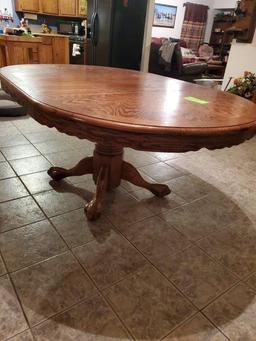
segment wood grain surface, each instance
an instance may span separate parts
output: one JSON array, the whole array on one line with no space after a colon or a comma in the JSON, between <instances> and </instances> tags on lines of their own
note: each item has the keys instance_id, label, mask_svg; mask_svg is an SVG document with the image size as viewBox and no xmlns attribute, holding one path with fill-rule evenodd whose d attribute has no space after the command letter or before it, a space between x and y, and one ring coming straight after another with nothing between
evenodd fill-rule
<instances>
[{"instance_id":1,"label":"wood grain surface","mask_svg":"<svg viewBox=\"0 0 256 341\"><path fill-rule=\"evenodd\" d=\"M175 152L199 149L205 147L212 149L238 144L253 136L256 131L256 105L251 102L237 96L212 89L152 74L128 70L90 66L64 65L20 65L2 68L0 75L3 87L20 102L28 107L30 115L43 124L54 126L62 132L101 143L115 142L122 147L131 147L136 149L158 151L171 151ZM191 96L209 102L206 104L199 104L185 99Z\"/></svg>"}]
</instances>

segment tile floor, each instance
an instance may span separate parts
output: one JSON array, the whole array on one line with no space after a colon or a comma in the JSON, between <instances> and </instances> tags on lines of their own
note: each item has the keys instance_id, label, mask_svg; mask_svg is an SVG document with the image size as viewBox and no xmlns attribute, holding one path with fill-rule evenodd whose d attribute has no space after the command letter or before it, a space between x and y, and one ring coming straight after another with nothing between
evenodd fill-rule
<instances>
[{"instance_id":1,"label":"tile floor","mask_svg":"<svg viewBox=\"0 0 256 341\"><path fill-rule=\"evenodd\" d=\"M57 183L51 180L45 171L52 165L71 166L83 157L91 154L93 149L92 143L62 134L42 126L30 118L25 117L17 119L0 119L0 341L44 341L131 340L206 341L256 341L256 331L256 138L238 146L215 151L204 150L182 154L152 153L125 150L125 159L133 163L148 180L166 182L172 189L172 194L164 199L157 198L147 191L124 182L118 190L107 194L101 218L93 224L85 219L83 208L85 201L89 201L95 188L90 176L76 177Z\"/></svg>"}]
</instances>

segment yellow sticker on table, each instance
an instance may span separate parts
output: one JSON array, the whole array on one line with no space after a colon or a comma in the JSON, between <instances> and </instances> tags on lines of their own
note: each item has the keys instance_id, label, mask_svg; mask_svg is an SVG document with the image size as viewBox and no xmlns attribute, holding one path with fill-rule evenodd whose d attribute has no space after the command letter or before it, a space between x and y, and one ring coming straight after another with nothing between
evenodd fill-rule
<instances>
[{"instance_id":1,"label":"yellow sticker on table","mask_svg":"<svg viewBox=\"0 0 256 341\"><path fill-rule=\"evenodd\" d=\"M206 100L201 99L196 97L188 96L189 97L185 97L185 99L191 102L203 105L210 103Z\"/></svg>"}]
</instances>

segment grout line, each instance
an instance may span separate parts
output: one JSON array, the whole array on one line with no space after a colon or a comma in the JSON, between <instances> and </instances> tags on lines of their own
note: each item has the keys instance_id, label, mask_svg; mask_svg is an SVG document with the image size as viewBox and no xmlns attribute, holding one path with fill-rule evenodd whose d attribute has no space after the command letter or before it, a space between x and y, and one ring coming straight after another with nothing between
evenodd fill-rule
<instances>
[{"instance_id":1,"label":"grout line","mask_svg":"<svg viewBox=\"0 0 256 341\"><path fill-rule=\"evenodd\" d=\"M122 232L111 223L112 227L113 225L113 230L118 232L121 235L145 258L147 262L153 266L156 270L174 286L177 287L156 267L155 267L153 263L149 260L147 258L140 250L138 250L134 244L124 236ZM88 276L90 277L85 269L73 253L71 248L68 246L64 239L61 235L57 230L51 220L52 217L48 217L41 207L40 206L36 201L32 195L31 196L36 203L42 211L44 214L46 218L51 224L58 234L64 241L68 248L68 249L73 255ZM240 283L241 283L241 280L237 282L228 289L220 294L220 295L216 297L209 303L204 307L200 309L199 310L207 319L208 320L215 326L215 324L205 316L203 312L201 311L204 309L209 305L216 300L221 296L227 292ZM194 241L190 241L192 246L193 245L199 248L210 258L216 263L220 264L228 270L226 271L230 271L229 269L225 267L222 263L220 263L214 258L213 258L209 255L202 249ZM58 216L74 211L81 209L82 208L77 208L75 209L67 212L61 213L56 216ZM177 207L184 206L198 200L202 199L202 197L199 198L191 202L179 206ZM158 216L159 215L155 214L150 217L143 218L141 221L151 218L154 216ZM107 303L109 301L107 300L106 300L104 295L102 294L100 288L99 290L100 295L101 293L103 300L104 298ZM108 304L117 316L119 315L115 312L110 303L108 303ZM185 294L184 294L179 290L177 290L181 292L182 296L184 296L188 301L188 299ZM127 277L121 279L118 283L124 281L122 280L126 280ZM134 275L137 272L129 274L129 277ZM180 233L177 229L170 224L170 226L176 230ZM111 287L117 284L116 282L115 284L112 284L108 287ZM130 225L138 223L139 221L134 222L136 223L131 223ZM185 323L186 320L179 323L181 324ZM41 155L45 158L45 156L39 151ZM167 211L170 211L177 208L178 207L171 209ZM197 314L199 312L197 311L193 316ZM97 287L93 280L93 282L97 289ZM70 307L66 309L66 310L70 310ZM31 223L26 225L24 226L31 225ZM182 253L182 250L177 251ZM57 315L61 313L60 312L55 314ZM78 303L73 304L77 306ZM30 141L29 142L36 148ZM122 322L121 318L119 318L121 322ZM4 258L2 256L3 260L4 262ZM196 306L196 310L198 310L198 309ZM216 328L220 329L217 326L216 327ZM55 256L55 257L59 255L59 254ZM105 288L101 290L105 290ZM186 319L192 318L190 317ZM170 223L165 222L168 224ZM7 266L6 269L7 271ZM248 274L247 277L249 276ZM12 284L14 287L13 283Z\"/></svg>"},{"instance_id":2,"label":"grout line","mask_svg":"<svg viewBox=\"0 0 256 341\"><path fill-rule=\"evenodd\" d=\"M130 330L122 320L118 313L114 310L104 295L103 292L105 289L101 289L93 278L80 261L79 259L73 251L71 248L70 250L72 254L75 258L84 271L90 279L96 288L99 293L101 297L106 303L114 315L119 321L128 335L132 336L132 337L135 341L135 338L133 334ZM109 221L114 231L116 231L114 225Z\"/></svg>"},{"instance_id":3,"label":"grout line","mask_svg":"<svg viewBox=\"0 0 256 341\"><path fill-rule=\"evenodd\" d=\"M106 301L104 296L101 292L101 291L98 287L95 282L84 268L78 259L72 251L72 250L67 243L55 227L54 225L41 207L33 197L34 196L31 196L43 213L45 217L46 218L42 220L48 220L58 235L64 242L67 247L67 250L61 253L46 259L40 262L35 263L30 265L30 266L17 270L17 271L21 271L25 269L35 265L46 261L52 258L56 257L69 251L70 251L73 256L90 279L92 283L93 283L97 290L101 295L104 299ZM116 313L111 306L111 310L121 323L121 324L128 334L128 335L132 336L132 334L127 328L120 318ZM82 208L77 208L74 210L59 214L61 215L77 210L81 209ZM48 318L52 318L54 316L62 313L62 310L54 315ZM27 316L26 319L29 327L31 325L28 323ZM19 296L18 295L15 287L15 292L17 296ZM19 297L18 297L20 305L21 305L21 303ZM22 310L24 314L26 314L25 313L22 306ZM77 302L73 304L75 305L74 306L78 304L78 302ZM111 222L111 226L113 227L113 225ZM24 183L25 188L26 187L27 190L27 188ZM26 225L30 225L32 224L28 224ZM6 269L8 271L7 266ZM14 286L13 281L12 284ZM43 321L45 322L47 319ZM13 273L15 272L10 272ZM9 277L9 272L8 275Z\"/></svg>"},{"instance_id":4,"label":"grout line","mask_svg":"<svg viewBox=\"0 0 256 341\"><path fill-rule=\"evenodd\" d=\"M202 310L200 313L202 314L204 318L205 318L218 330L220 330L218 331L228 339L226 340L233 341L225 334L224 333L220 327L216 324L215 325L214 321L210 320L206 314L205 316L205 314Z\"/></svg>"},{"instance_id":5,"label":"grout line","mask_svg":"<svg viewBox=\"0 0 256 341\"><path fill-rule=\"evenodd\" d=\"M24 333L28 331L30 331L30 332L32 336L32 340L35 341L34 335L32 333L31 329L29 328L21 332L19 332L19 333L7 338L8 339L3 340L5 341L9 341L14 340L12 339L20 336Z\"/></svg>"},{"instance_id":6,"label":"grout line","mask_svg":"<svg viewBox=\"0 0 256 341\"><path fill-rule=\"evenodd\" d=\"M194 313L187 317L181 322L176 325L173 329L167 332L164 336L160 337L159 341L161 341L165 339L165 338L171 334L177 329L184 325L185 324L189 321L193 319L196 315L200 313L201 312L195 311ZM204 340L207 341L209 340Z\"/></svg>"},{"instance_id":7,"label":"grout line","mask_svg":"<svg viewBox=\"0 0 256 341\"><path fill-rule=\"evenodd\" d=\"M199 311L199 309L181 290L163 273L154 265L150 259L145 256L133 243L129 241L125 235L120 231L120 232L127 241L134 246L136 250L140 253L147 262L163 277L173 286L177 289L177 290L186 300L190 302L197 311ZM178 250L177 254L179 252ZM176 254L175 252L174 254Z\"/></svg>"},{"instance_id":8,"label":"grout line","mask_svg":"<svg viewBox=\"0 0 256 341\"><path fill-rule=\"evenodd\" d=\"M19 304L21 310L24 316L24 318L29 329L30 324L29 326L29 324L28 319L26 315L22 304L16 288L12 279L9 273L8 272L8 277L10 281L16 296L16 298Z\"/></svg>"}]
</instances>

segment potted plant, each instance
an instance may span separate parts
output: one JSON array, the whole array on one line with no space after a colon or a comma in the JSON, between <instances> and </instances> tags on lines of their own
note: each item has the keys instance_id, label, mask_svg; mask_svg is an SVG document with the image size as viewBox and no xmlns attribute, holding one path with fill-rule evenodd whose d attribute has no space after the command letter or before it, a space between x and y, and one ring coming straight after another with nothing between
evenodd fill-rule
<instances>
[{"instance_id":1,"label":"potted plant","mask_svg":"<svg viewBox=\"0 0 256 341\"><path fill-rule=\"evenodd\" d=\"M248 71L245 71L243 77L236 78L234 81L234 85L228 89L228 92L235 94L248 99L251 100L256 103L256 74Z\"/></svg>"}]
</instances>

